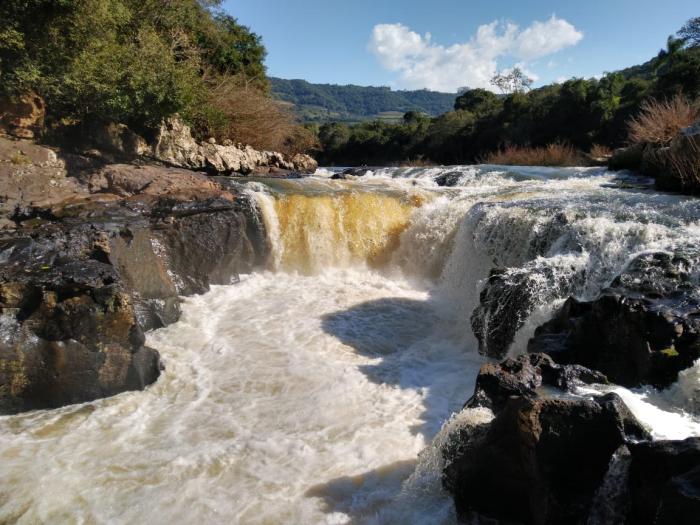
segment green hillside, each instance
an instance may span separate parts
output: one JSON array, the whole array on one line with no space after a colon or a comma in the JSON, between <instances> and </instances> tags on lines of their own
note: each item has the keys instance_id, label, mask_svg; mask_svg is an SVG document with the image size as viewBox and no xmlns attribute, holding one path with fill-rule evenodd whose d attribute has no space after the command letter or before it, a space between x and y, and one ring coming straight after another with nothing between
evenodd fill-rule
<instances>
[{"instance_id":1,"label":"green hillside","mask_svg":"<svg viewBox=\"0 0 700 525\"><path fill-rule=\"evenodd\" d=\"M445 113L453 108L456 94L434 92L426 90L410 91L394 91L387 87L366 87L350 85L313 84L303 80L287 80L276 78L271 78L272 91L275 97L294 105L299 116L304 122L329 122L333 121L356 122L378 118L385 119L389 116L401 115L412 110L435 116Z\"/></svg>"}]
</instances>

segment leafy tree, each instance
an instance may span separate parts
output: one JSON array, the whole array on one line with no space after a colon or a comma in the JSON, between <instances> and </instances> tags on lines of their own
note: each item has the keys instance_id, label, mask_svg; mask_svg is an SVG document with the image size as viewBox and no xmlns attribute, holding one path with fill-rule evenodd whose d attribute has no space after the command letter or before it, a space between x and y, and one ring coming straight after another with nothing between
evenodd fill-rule
<instances>
[{"instance_id":1,"label":"leafy tree","mask_svg":"<svg viewBox=\"0 0 700 525\"><path fill-rule=\"evenodd\" d=\"M686 45L690 47L696 47L700 46L700 17L696 17L688 21L681 29L678 33L678 37L683 40Z\"/></svg>"},{"instance_id":2,"label":"leafy tree","mask_svg":"<svg viewBox=\"0 0 700 525\"><path fill-rule=\"evenodd\" d=\"M496 74L491 80L491 84L500 89L502 93L509 94L527 91L532 85L534 81L525 75L523 71L517 67L512 70L513 71Z\"/></svg>"},{"instance_id":3,"label":"leafy tree","mask_svg":"<svg viewBox=\"0 0 700 525\"><path fill-rule=\"evenodd\" d=\"M484 116L497 111L502 107L502 101L498 96L491 92L484 89L480 88L466 91L457 98L454 105L454 110L464 110L469 111L476 115Z\"/></svg>"}]
</instances>

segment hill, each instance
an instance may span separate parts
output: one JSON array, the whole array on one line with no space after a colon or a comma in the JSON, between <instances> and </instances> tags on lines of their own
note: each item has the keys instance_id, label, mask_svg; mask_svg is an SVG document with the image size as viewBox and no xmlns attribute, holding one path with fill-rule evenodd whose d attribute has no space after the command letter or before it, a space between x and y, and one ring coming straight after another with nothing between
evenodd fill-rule
<instances>
[{"instance_id":1,"label":"hill","mask_svg":"<svg viewBox=\"0 0 700 525\"><path fill-rule=\"evenodd\" d=\"M299 116L306 122L328 122L332 121L355 122L377 119L388 121L395 121L408 111L417 111L432 116L440 115L452 109L457 94L435 92L426 90L410 91L394 91L388 87L367 87L351 85L313 84L303 80L288 80L270 77L273 95L282 100L294 105Z\"/></svg>"}]
</instances>

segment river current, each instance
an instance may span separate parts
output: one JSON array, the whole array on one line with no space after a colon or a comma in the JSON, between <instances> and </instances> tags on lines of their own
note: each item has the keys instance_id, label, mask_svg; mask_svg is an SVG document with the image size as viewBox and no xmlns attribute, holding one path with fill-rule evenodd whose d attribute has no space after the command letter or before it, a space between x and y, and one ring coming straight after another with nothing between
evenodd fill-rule
<instances>
[{"instance_id":1,"label":"river current","mask_svg":"<svg viewBox=\"0 0 700 525\"><path fill-rule=\"evenodd\" d=\"M445 168L391 168L336 181L326 169L307 179L241 181L265 229L270 250L268 265L228 286L214 286L208 294L185 299L180 322L148 334L148 344L161 352L166 369L158 382L145 390L81 405L0 418L0 523L150 523L333 524L354 523L449 524L455 521L451 499L442 491L439 445L445 426L460 425L460 418L489 418L479 410L454 416L470 396L482 358L469 322L485 280L495 266L515 281L525 279L534 302L523 314L509 354L523 353L533 332L569 295L591 300L637 255L651 251L700 254L700 200L654 192L647 180L594 168L516 168L473 166ZM700 435L700 363L667 390L614 388L658 440Z\"/></svg>"}]
</instances>

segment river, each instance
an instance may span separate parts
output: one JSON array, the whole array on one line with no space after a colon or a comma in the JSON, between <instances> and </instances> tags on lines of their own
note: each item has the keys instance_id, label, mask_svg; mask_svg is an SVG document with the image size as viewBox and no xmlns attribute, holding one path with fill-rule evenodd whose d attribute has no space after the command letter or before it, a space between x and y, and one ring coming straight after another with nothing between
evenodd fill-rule
<instances>
[{"instance_id":1,"label":"river","mask_svg":"<svg viewBox=\"0 0 700 525\"><path fill-rule=\"evenodd\" d=\"M469 322L491 268L500 267L513 281L526 282L529 300L507 353L522 353L534 331L569 295L592 299L637 255L651 250L700 254L700 200L655 192L647 180L594 168L505 168L492 165L448 168L387 168L346 180L332 180L328 169L301 180L251 180L240 186L257 209L270 246L269 265L229 286L214 286L208 294L186 298L180 322L148 334L148 344L161 352L166 369L157 383L145 390L81 405L0 418L0 523L239 523L243 524L380 523L450 524L455 520L453 505L440 486L441 462L435 438L470 396L482 358ZM700 367L698 363L667 390L614 388L658 439L700 435ZM501 329L483 318L484 330Z\"/></svg>"}]
</instances>

